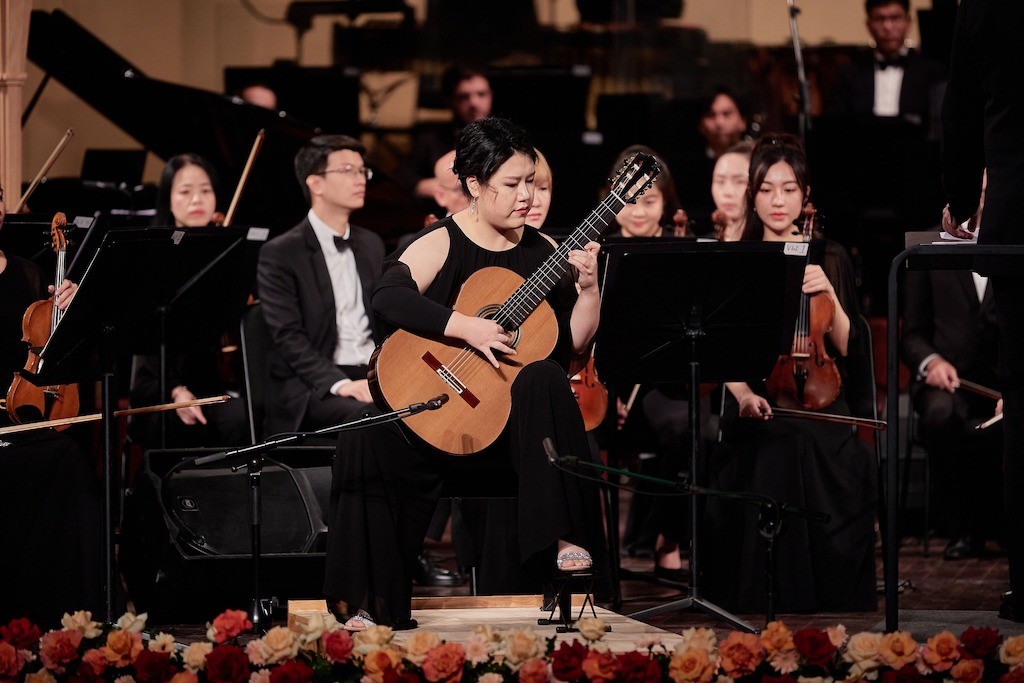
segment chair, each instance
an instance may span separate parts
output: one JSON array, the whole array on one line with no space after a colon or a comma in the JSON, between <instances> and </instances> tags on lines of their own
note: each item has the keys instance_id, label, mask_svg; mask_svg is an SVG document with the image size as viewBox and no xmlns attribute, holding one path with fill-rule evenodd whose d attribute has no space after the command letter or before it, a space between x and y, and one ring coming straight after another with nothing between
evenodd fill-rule
<instances>
[{"instance_id":1,"label":"chair","mask_svg":"<svg viewBox=\"0 0 1024 683\"><path fill-rule=\"evenodd\" d=\"M263 438L263 425L265 413L265 398L268 381L268 370L266 361L271 345L270 333L263 316L261 305L258 301L247 307L242 316L240 323L240 336L243 365L243 375L247 418L251 443L254 444Z\"/></svg>"}]
</instances>

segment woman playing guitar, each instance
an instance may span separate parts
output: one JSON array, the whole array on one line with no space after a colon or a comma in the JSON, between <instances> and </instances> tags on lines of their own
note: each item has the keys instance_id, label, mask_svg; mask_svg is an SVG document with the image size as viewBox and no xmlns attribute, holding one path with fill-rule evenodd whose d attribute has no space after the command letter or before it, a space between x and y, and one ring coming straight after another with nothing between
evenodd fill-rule
<instances>
[{"instance_id":1,"label":"woman playing guitar","mask_svg":"<svg viewBox=\"0 0 1024 683\"><path fill-rule=\"evenodd\" d=\"M729 399L723 417L723 447L717 449L711 466L719 488L756 492L795 506L830 514L828 524L787 516L775 545L777 564L777 609L781 612L872 610L875 606L874 552L875 458L847 425L814 420L795 420L772 416L786 392L776 393L775 384L728 382ZM807 161L799 139L786 135L771 135L758 142L752 153L744 240L804 241L799 226L809 194ZM707 593L730 609L751 612L765 609L764 540L759 535L756 508L708 501L709 536L731 539L731 543L717 543L709 552ZM859 319L850 260L840 245L818 241L807 246L824 246L823 262L806 266L802 289L805 300L833 311L831 321L824 324L808 365L834 360L841 369L848 357L866 352L851 320ZM832 414L851 415L840 385L835 399L811 409ZM792 356L782 356L778 365L791 370L802 344L795 342Z\"/></svg>"},{"instance_id":2,"label":"woman playing guitar","mask_svg":"<svg viewBox=\"0 0 1024 683\"><path fill-rule=\"evenodd\" d=\"M490 319L453 311L449 306L466 280L483 268L496 265L527 278L557 249L552 240L525 224L533 198L536 152L520 127L502 119L485 118L464 127L457 142L454 170L471 199L470 206L425 229L405 248L385 262L385 272L373 296L374 313L388 326L468 347L465 358L476 357L474 370L483 373L517 364L514 336ZM596 330L599 314L596 268L597 243L588 243L584 249L568 251L569 272L554 283L546 299L558 324L558 342L550 358L523 366L511 387L511 411L506 428L493 444L458 461L518 479L518 552L520 564L540 555L565 572L591 566L591 552L601 547L597 494L588 484L549 466L541 440L552 438L559 453L588 453L588 446L580 414L568 385L565 365L571 353L585 350ZM335 614L349 617L346 627L357 631L375 622L410 629L412 571L444 479L457 462L424 444L395 424L342 433L334 474L332 502L336 503L328 546L325 592ZM382 400L373 375L386 373L384 352L394 337L378 350L378 367L371 363L371 390ZM445 407L419 416L445 424ZM472 396L449 391L449 402L470 401ZM579 293L570 275L575 269Z\"/></svg>"}]
</instances>

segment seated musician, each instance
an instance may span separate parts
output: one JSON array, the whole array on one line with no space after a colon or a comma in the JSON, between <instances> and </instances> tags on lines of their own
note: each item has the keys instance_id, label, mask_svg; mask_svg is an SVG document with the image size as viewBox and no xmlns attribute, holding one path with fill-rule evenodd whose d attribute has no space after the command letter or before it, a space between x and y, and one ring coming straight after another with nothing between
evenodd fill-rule
<instances>
[{"instance_id":1,"label":"seated musician","mask_svg":"<svg viewBox=\"0 0 1024 683\"><path fill-rule=\"evenodd\" d=\"M591 566L601 538L599 502L593 486L550 466L541 443L550 437L561 454L587 453L589 448L580 413L570 389L565 367L571 353L586 350L597 328L599 310L596 274L596 242L568 253L569 269L546 297L555 312L560 336L552 357L525 365L511 385L511 411L506 428L495 442L476 454L453 458L429 447L394 423L341 434L333 479L325 587L330 607L354 631L376 622L403 629L416 626L410 618L413 568L445 478L477 467L518 481L518 558L512 570L541 561L549 570L579 570ZM524 226L533 196L535 149L523 129L503 119L485 118L465 126L457 141L455 170L463 187L472 197L469 207L424 230L417 239L391 257L373 297L375 314L386 324L424 335L443 335L454 345L474 348L477 363L499 366L503 354L515 360L511 336L495 322L449 309L464 280L485 266L500 266L528 278L556 248L548 237ZM444 407L423 417L445 421ZM573 284L572 270L576 271L580 293Z\"/></svg>"},{"instance_id":2,"label":"seated musician","mask_svg":"<svg viewBox=\"0 0 1024 683\"><path fill-rule=\"evenodd\" d=\"M621 452L638 459L637 465L644 473L675 480L689 465L688 399L680 386L617 386L617 412L621 429L617 437ZM631 555L655 556L655 577L672 582L685 581L680 546L688 540L688 506L683 498L639 494L632 497L622 540L624 549ZM672 172L661 155L644 145L633 145L622 151L610 170L612 174L628 159L638 152L648 153L657 159L661 169L652 186L632 204L627 204L616 216L617 229L608 236L633 238L674 236L676 225L674 217L680 208ZM638 490L657 490L639 482Z\"/></svg>"},{"instance_id":3,"label":"seated musician","mask_svg":"<svg viewBox=\"0 0 1024 683\"><path fill-rule=\"evenodd\" d=\"M987 537L995 535L1001 513L1001 475L1002 433L1001 424L982 430L975 428L1002 408L1001 402L963 388L960 380L968 380L990 388L998 385L998 328L993 294L987 277L965 270L910 270L906 276L901 351L904 362L915 372L911 393L935 477L931 495L938 505L941 530L951 538L942 555L947 561L982 556Z\"/></svg>"},{"instance_id":4,"label":"seated musician","mask_svg":"<svg viewBox=\"0 0 1024 683\"><path fill-rule=\"evenodd\" d=\"M91 462L71 438L50 428L33 431L0 435L0 547L4 548L5 561L0 562L0 623L6 624L11 618L26 617L46 628L59 627L60 618L67 609L89 609L98 614L102 606L102 551L100 497ZM5 396L15 373L25 367L29 351L23 339L22 320L28 306L49 296L44 273L31 261L0 250L0 382ZM77 288L66 279L56 291L55 304L65 310ZM0 427L10 426L12 422L6 410L0 410ZM0 227L2 231L6 208L0 187Z\"/></svg>"},{"instance_id":5,"label":"seated musician","mask_svg":"<svg viewBox=\"0 0 1024 683\"><path fill-rule=\"evenodd\" d=\"M747 190L752 143L741 142L726 150L716 161L712 175L711 192L716 207L711 219L715 227L715 237L721 241L728 242L740 240L746 219Z\"/></svg>"},{"instance_id":6,"label":"seated musician","mask_svg":"<svg viewBox=\"0 0 1024 683\"><path fill-rule=\"evenodd\" d=\"M748 491L769 496L783 503L831 515L827 524L787 515L775 544L777 597L776 608L781 612L850 611L875 609L874 521L876 474L875 459L849 425L806 419L771 418L774 407L793 401L786 394L785 373L792 383L792 357L786 371L774 373L767 383L727 382L727 403L723 417L723 443L711 460L712 486L731 491ZM766 608L764 541L759 532L757 508L711 498L708 503L705 526L707 537L716 539L706 554L706 596L726 608L742 612L755 612ZM772 135L761 139L752 150L744 240L799 241L804 238L797 224L810 194L806 156L798 139L788 135ZM850 260L837 243L826 242L822 265L807 264L802 288L813 308L835 309L830 321L822 320L824 346L839 368L830 387L839 395L818 412L851 415L842 387L851 379L842 374L843 362L867 351L853 321L859 319ZM810 400L799 390L797 396Z\"/></svg>"},{"instance_id":7,"label":"seated musician","mask_svg":"<svg viewBox=\"0 0 1024 683\"><path fill-rule=\"evenodd\" d=\"M527 216L526 224L538 230L542 230L551 207L553 187L553 176L551 168L546 158L539 149L536 150L537 158L534 185L533 201Z\"/></svg>"},{"instance_id":8,"label":"seated musician","mask_svg":"<svg viewBox=\"0 0 1024 683\"><path fill-rule=\"evenodd\" d=\"M228 394L237 399L239 395L237 383L220 370L220 339L210 339L204 346L182 351L169 351L165 393L161 394L160 359L158 354L138 355L133 360L130 400L133 406L140 407L169 402L184 402L207 396ZM241 400L232 400L225 403L206 407L194 406L176 409L175 413L163 417L158 414L132 417L130 430L133 440L147 447L170 446L183 447L239 445L248 443L248 432L244 406ZM201 228L214 224L217 205L217 176L211 164L199 155L186 153L171 158L165 165L158 185L156 214L153 223L155 227ZM166 438L161 435L161 419L166 423Z\"/></svg>"},{"instance_id":9,"label":"seated musician","mask_svg":"<svg viewBox=\"0 0 1024 683\"><path fill-rule=\"evenodd\" d=\"M272 343L265 427L266 434L316 429L342 422L362 410L371 399L366 380L367 365L376 343L370 316L370 297L380 276L385 246L378 235L350 223L351 212L364 207L367 181L373 176L364 159L365 149L357 139L342 135L317 136L296 153L295 174L312 206L306 217L289 231L265 244L260 253L257 274L258 291Z\"/></svg>"}]
</instances>

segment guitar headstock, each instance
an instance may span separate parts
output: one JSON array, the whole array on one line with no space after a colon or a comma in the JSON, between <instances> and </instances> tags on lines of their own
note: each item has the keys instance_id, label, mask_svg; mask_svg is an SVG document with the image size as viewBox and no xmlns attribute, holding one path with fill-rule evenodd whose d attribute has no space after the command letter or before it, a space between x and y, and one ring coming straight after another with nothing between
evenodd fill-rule
<instances>
[{"instance_id":1,"label":"guitar headstock","mask_svg":"<svg viewBox=\"0 0 1024 683\"><path fill-rule=\"evenodd\" d=\"M661 168L656 158L649 154L639 152L625 162L620 170L612 180L611 193L615 194L625 204L632 203L648 189L661 171Z\"/></svg>"}]
</instances>

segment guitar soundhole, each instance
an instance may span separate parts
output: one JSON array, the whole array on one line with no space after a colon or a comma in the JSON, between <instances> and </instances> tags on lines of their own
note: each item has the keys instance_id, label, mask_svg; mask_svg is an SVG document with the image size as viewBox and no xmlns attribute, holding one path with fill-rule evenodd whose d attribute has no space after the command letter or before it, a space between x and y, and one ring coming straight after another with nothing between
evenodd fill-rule
<instances>
[{"instance_id":1,"label":"guitar soundhole","mask_svg":"<svg viewBox=\"0 0 1024 683\"><path fill-rule=\"evenodd\" d=\"M499 305L492 304L480 309L475 316L487 319L494 319L495 314L501 309ZM509 345L511 348L515 348L519 341L521 330L517 328L511 332L512 340Z\"/></svg>"}]
</instances>

